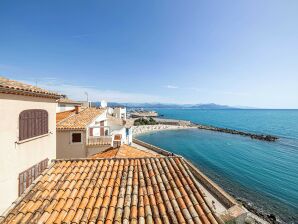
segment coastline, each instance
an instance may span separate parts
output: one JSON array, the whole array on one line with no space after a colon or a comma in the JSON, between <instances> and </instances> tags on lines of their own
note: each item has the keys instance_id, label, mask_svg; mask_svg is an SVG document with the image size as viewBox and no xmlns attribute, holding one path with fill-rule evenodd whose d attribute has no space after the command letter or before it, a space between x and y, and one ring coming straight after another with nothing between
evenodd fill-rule
<instances>
[{"instance_id":1,"label":"coastline","mask_svg":"<svg viewBox=\"0 0 298 224\"><path fill-rule=\"evenodd\" d=\"M177 120L172 119L170 120L166 119L162 119L158 118L158 124L154 125L146 125L132 126L132 129L133 135L137 135L152 132L167 130L192 129L190 128L196 128L198 129L225 133L235 135L239 135L245 137L249 137L252 139L263 141L274 142L279 139L278 138L278 137L270 135L262 134L258 134L241 131L232 129L224 128L217 127L208 125L204 125L193 123L189 121Z\"/></svg>"},{"instance_id":2,"label":"coastline","mask_svg":"<svg viewBox=\"0 0 298 224\"><path fill-rule=\"evenodd\" d=\"M167 124L169 125L163 124L158 124L156 125L147 125L133 126L132 128L132 132L133 136L136 136L142 134L153 132L163 131L168 130L174 130L189 129L193 129L197 127L189 126L185 126L187 125L182 126L178 125L173 125Z\"/></svg>"},{"instance_id":3,"label":"coastline","mask_svg":"<svg viewBox=\"0 0 298 224\"><path fill-rule=\"evenodd\" d=\"M269 223L276 224L280 222L276 221L275 221L271 219L265 214L264 214L246 203L243 203L243 201L236 199L233 195L231 199L231 201L236 200L238 205L242 205L242 206L247 213L245 223L258 224L271 224ZM171 154L172 155L176 155L172 153L163 149L149 144L150 143L143 142L137 139L133 139L133 146L141 150L157 153L163 155ZM200 186L205 190L203 191L208 192L209 197L212 195L212 197L217 197L209 193L210 189L211 188L206 186L208 185L204 185L200 184ZM211 185L216 186L218 185L214 183L214 182L202 173L201 173L207 180L207 182L211 182ZM226 194L226 192L221 190L221 187L217 186L223 193L221 194ZM190 165L195 167L194 169L198 170L198 168L190 163L189 161ZM173 126L172 129L162 129L165 130L175 130ZM194 127L187 127L184 129L192 128ZM153 129L152 131L144 132L145 133L151 132L154 131ZM226 197L229 197L228 193ZM218 200L217 204L217 206L219 202ZM177 129L181 129L183 128L179 128ZM158 130L161 131L163 130Z\"/></svg>"},{"instance_id":4,"label":"coastline","mask_svg":"<svg viewBox=\"0 0 298 224\"><path fill-rule=\"evenodd\" d=\"M211 128L214 130L210 130L208 126L203 126L186 121L178 120L176 120L177 123L173 123L175 122L174 118L170 120L170 124L166 124L165 120L168 120L166 119L158 119L164 121L163 124L151 125L147 125L133 126L132 130L133 136L135 139L138 135L157 132L169 130L175 130L196 129L200 129L212 131L217 131L214 127ZM278 224L283 223L279 220L277 220L277 216L273 214L267 214L260 211L256 208L245 202L246 201L239 200L235 198L236 201L242 205L246 209L248 213L247 218L248 216L248 220L253 220L252 223L268 224L270 223L274 224ZM152 149L143 146L143 150L146 149L150 151L152 151ZM162 152L157 152L160 154L165 154ZM135 144L136 147L139 144ZM218 131L219 132L225 132L223 131ZM234 133L229 133L232 134Z\"/></svg>"}]
</instances>

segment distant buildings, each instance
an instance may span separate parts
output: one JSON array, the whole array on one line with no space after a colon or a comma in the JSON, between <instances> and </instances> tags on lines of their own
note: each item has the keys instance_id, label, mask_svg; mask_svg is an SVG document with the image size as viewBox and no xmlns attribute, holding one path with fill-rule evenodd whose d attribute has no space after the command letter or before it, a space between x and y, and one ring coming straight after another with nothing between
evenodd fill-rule
<instances>
[{"instance_id":1,"label":"distant buildings","mask_svg":"<svg viewBox=\"0 0 298 224\"><path fill-rule=\"evenodd\" d=\"M133 111L131 112L130 113L130 117L133 118L139 118L154 117L158 117L158 113L154 111Z\"/></svg>"},{"instance_id":2,"label":"distant buildings","mask_svg":"<svg viewBox=\"0 0 298 224\"><path fill-rule=\"evenodd\" d=\"M23 193L25 189L29 187L33 181L48 165L48 161L56 158L56 100L61 97L59 94L15 81L0 77L0 112L1 116L0 127L0 156L1 160L0 165L0 213L7 209L16 198Z\"/></svg>"},{"instance_id":3,"label":"distant buildings","mask_svg":"<svg viewBox=\"0 0 298 224\"><path fill-rule=\"evenodd\" d=\"M117 107L113 108L113 110L112 115L117 118L126 120L127 115L126 114L126 108L124 107Z\"/></svg>"}]
</instances>

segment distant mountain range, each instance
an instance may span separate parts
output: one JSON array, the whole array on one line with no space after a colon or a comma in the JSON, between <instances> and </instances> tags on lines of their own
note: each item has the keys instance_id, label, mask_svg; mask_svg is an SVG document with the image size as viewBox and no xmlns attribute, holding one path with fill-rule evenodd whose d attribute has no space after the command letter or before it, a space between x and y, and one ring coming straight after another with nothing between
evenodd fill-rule
<instances>
[{"instance_id":1,"label":"distant mountain range","mask_svg":"<svg viewBox=\"0 0 298 224\"><path fill-rule=\"evenodd\" d=\"M174 104L154 103L124 103L110 102L109 101L108 106L113 107L121 107L119 106L130 108L162 108L181 109L255 109L257 108L243 107L233 107L225 105L221 105L212 103L208 104ZM92 104L96 106L100 106L100 102L93 102Z\"/></svg>"}]
</instances>

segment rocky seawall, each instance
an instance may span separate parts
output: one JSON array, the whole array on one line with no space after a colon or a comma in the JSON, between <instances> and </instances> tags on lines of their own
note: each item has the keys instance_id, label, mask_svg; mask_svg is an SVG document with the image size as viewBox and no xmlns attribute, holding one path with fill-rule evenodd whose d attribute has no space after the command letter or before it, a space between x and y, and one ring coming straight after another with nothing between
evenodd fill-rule
<instances>
[{"instance_id":1,"label":"rocky seawall","mask_svg":"<svg viewBox=\"0 0 298 224\"><path fill-rule=\"evenodd\" d=\"M258 134L232 129L217 127L208 125L204 125L190 122L191 121L161 118L159 117L160 118L155 118L155 121L159 124L155 125L147 125L133 126L133 134L137 135L149 132L156 131L181 129L194 128L225 133L249 137L252 139L260 140L263 141L274 142L278 140L278 137L272 135Z\"/></svg>"},{"instance_id":2,"label":"rocky seawall","mask_svg":"<svg viewBox=\"0 0 298 224\"><path fill-rule=\"evenodd\" d=\"M198 129L201 129L213 131L226 133L231 134L239 135L249 137L252 139L255 139L265 141L273 142L279 139L278 138L278 137L270 135L258 134L251 133L247 132L230 129L224 128L222 128L210 126L196 124Z\"/></svg>"}]
</instances>

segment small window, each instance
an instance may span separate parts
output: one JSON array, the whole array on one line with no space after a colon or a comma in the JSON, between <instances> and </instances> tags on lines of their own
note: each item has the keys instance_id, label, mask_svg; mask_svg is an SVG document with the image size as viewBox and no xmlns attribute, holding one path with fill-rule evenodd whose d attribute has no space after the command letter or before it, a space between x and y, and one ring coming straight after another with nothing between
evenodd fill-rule
<instances>
[{"instance_id":1,"label":"small window","mask_svg":"<svg viewBox=\"0 0 298 224\"><path fill-rule=\"evenodd\" d=\"M108 136L109 134L109 130L105 130L105 136Z\"/></svg>"},{"instance_id":2,"label":"small window","mask_svg":"<svg viewBox=\"0 0 298 224\"><path fill-rule=\"evenodd\" d=\"M81 143L81 133L72 133L72 143Z\"/></svg>"}]
</instances>

